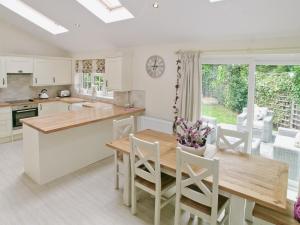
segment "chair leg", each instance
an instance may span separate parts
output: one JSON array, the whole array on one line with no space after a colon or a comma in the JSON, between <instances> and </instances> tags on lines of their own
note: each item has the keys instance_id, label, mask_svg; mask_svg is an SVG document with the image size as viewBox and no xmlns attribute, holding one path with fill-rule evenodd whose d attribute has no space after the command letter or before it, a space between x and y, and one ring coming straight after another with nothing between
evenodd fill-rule
<instances>
[{"instance_id":1,"label":"chair leg","mask_svg":"<svg viewBox=\"0 0 300 225\"><path fill-rule=\"evenodd\" d=\"M118 190L119 188L119 168L117 155L117 151L115 151L114 156L114 171L115 175L114 173L115 177L115 189Z\"/></svg>"},{"instance_id":2,"label":"chair leg","mask_svg":"<svg viewBox=\"0 0 300 225\"><path fill-rule=\"evenodd\" d=\"M176 199L175 211L174 224L175 225L180 225L181 213L181 209L179 203L179 201L178 203Z\"/></svg>"},{"instance_id":3,"label":"chair leg","mask_svg":"<svg viewBox=\"0 0 300 225\"><path fill-rule=\"evenodd\" d=\"M136 188L133 182L132 186L132 190L131 201L131 210L133 215L137 214L136 213L136 203L137 205L136 196Z\"/></svg>"},{"instance_id":4,"label":"chair leg","mask_svg":"<svg viewBox=\"0 0 300 225\"><path fill-rule=\"evenodd\" d=\"M226 207L225 212L225 216L224 214L225 218L227 215L227 219L224 221L224 225L229 225L230 224L229 220L231 219L229 218L230 212L230 204Z\"/></svg>"},{"instance_id":5,"label":"chair leg","mask_svg":"<svg viewBox=\"0 0 300 225\"><path fill-rule=\"evenodd\" d=\"M155 201L155 214L154 225L160 225L160 219L161 203L161 198L160 194L157 194L156 192Z\"/></svg>"}]
</instances>

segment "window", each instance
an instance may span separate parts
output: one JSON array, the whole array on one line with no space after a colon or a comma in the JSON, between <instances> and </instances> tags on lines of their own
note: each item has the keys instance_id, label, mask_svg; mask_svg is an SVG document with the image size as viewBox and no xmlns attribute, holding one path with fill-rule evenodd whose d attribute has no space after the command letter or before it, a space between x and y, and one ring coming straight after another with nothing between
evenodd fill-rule
<instances>
[{"instance_id":1,"label":"window","mask_svg":"<svg viewBox=\"0 0 300 225\"><path fill-rule=\"evenodd\" d=\"M94 87L95 87L97 92L97 96L102 97L107 97L111 98L113 96L113 92L111 91L107 91L105 79L104 80L103 74L99 73L82 73L81 86L81 87L86 95L92 95L93 86Z\"/></svg>"}]
</instances>

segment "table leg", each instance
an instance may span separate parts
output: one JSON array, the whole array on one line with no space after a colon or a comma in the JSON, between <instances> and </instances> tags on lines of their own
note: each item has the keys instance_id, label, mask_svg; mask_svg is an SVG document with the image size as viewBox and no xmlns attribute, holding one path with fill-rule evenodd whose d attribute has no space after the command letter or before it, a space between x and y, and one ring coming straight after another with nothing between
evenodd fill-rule
<instances>
[{"instance_id":1,"label":"table leg","mask_svg":"<svg viewBox=\"0 0 300 225\"><path fill-rule=\"evenodd\" d=\"M248 221L253 222L253 214L252 214L255 204L255 202L247 200L246 202L245 213L245 219Z\"/></svg>"},{"instance_id":2,"label":"table leg","mask_svg":"<svg viewBox=\"0 0 300 225\"><path fill-rule=\"evenodd\" d=\"M130 206L131 202L130 203L131 195L131 178L130 174L131 174L130 162L130 158L128 154L123 154L124 172L124 183L123 198L123 202L126 206Z\"/></svg>"},{"instance_id":3,"label":"table leg","mask_svg":"<svg viewBox=\"0 0 300 225\"><path fill-rule=\"evenodd\" d=\"M230 201L230 225L244 225L245 223L245 208L246 200L237 196L233 195L232 194Z\"/></svg>"}]
</instances>

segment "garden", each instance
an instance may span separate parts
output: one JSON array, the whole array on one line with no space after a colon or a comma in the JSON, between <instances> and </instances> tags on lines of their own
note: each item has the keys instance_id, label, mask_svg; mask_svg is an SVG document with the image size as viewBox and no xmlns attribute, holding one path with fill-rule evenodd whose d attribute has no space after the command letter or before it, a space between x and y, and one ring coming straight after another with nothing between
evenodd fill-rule
<instances>
[{"instance_id":1,"label":"garden","mask_svg":"<svg viewBox=\"0 0 300 225\"><path fill-rule=\"evenodd\" d=\"M203 64L202 91L203 96L202 105L202 114L208 116L215 117L218 123L223 123L236 124L236 118L243 110L247 105L248 89L248 65L226 64ZM294 118L300 119L300 113L298 118L297 109L300 99L300 66L284 65L258 65L256 68L256 78L255 103L261 107L266 107L274 112L273 125L275 129L280 126L287 127L300 128L300 123L290 121Z\"/></svg>"}]
</instances>

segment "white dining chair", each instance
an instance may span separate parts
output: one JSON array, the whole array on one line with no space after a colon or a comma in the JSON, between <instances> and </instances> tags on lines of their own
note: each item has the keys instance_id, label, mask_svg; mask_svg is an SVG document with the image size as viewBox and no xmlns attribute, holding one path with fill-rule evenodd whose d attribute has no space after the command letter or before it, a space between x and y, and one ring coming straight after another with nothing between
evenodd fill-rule
<instances>
[{"instance_id":1,"label":"white dining chair","mask_svg":"<svg viewBox=\"0 0 300 225\"><path fill-rule=\"evenodd\" d=\"M184 151L178 147L176 154L176 198L175 221L174 225L180 225L181 215L181 210L187 211L195 216L207 221L212 225L229 224L230 200L223 196L219 195L219 189L218 185L219 181L219 161L216 159L210 159L201 157ZM210 185L204 180L210 176L212 179L212 185ZM218 219L224 211L224 215L219 222ZM201 170L197 171L193 168L201 168ZM186 176L182 174L186 174Z\"/></svg>"},{"instance_id":2,"label":"white dining chair","mask_svg":"<svg viewBox=\"0 0 300 225\"><path fill-rule=\"evenodd\" d=\"M175 193L169 197L164 195L172 188L175 187L175 178L161 172L160 163L160 148L158 142L151 143L137 138L132 134L130 134L131 152L130 151L131 170L131 174L132 207L132 213L136 215L136 189L138 188L149 193L155 197L155 212L154 225L160 225L160 210L165 206L173 199L175 198Z\"/></svg>"},{"instance_id":3,"label":"white dining chair","mask_svg":"<svg viewBox=\"0 0 300 225\"><path fill-rule=\"evenodd\" d=\"M226 129L219 126L218 125L217 132L217 142L216 144L218 148L223 149L229 149L244 152L246 153L248 148L248 139L249 137L248 132L242 132L234 130Z\"/></svg>"},{"instance_id":4,"label":"white dining chair","mask_svg":"<svg viewBox=\"0 0 300 225\"><path fill-rule=\"evenodd\" d=\"M253 211L253 225L299 225L300 223L294 219L294 214L293 216L294 209L294 205L295 201L287 200L287 205L286 210L284 210L280 212L274 210L260 205L259 204L255 204ZM300 182L299 180L298 193L298 197L300 197Z\"/></svg>"},{"instance_id":5,"label":"white dining chair","mask_svg":"<svg viewBox=\"0 0 300 225\"><path fill-rule=\"evenodd\" d=\"M132 115L131 117L119 120L113 120L113 139L115 140L126 137L129 137L129 134L135 132L135 127L134 118ZM115 151L114 156L114 167L115 185L115 189L119 189L119 180L121 174L122 176L122 167L124 167L122 153L118 152L120 151Z\"/></svg>"}]
</instances>

